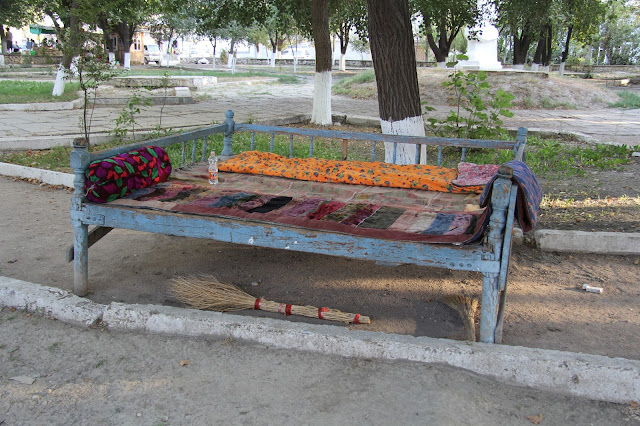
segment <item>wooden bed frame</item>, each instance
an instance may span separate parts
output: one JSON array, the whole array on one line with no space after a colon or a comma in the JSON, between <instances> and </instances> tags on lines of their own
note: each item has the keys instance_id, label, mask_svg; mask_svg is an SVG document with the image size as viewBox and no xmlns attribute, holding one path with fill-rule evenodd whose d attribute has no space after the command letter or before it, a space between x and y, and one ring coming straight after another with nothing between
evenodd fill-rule
<instances>
[{"instance_id":1,"label":"wooden bed frame","mask_svg":"<svg viewBox=\"0 0 640 426\"><path fill-rule=\"evenodd\" d=\"M232 144L233 133L241 131L251 132L251 149L254 144L255 132L270 132L273 150L273 134L289 135L291 152L293 152L293 135L309 137L309 156L313 156L313 137L328 137L343 141L343 154L346 158L349 141L372 141L372 159L378 142L392 142L394 149L394 160L397 144L435 145L439 147L438 165L440 161L443 146L461 147L464 161L464 148L510 149L514 154L514 159L523 161L526 142L526 128L519 129L515 141L477 140L401 136L241 124L233 122L233 111L227 111L225 122L204 129L129 145L90 154L82 140L74 144L70 162L75 174L75 189L71 203L71 218L74 231L74 242L67 255L69 261L74 260L74 293L83 297L88 291L88 248L114 228L122 228L170 235L203 238L228 242L377 261L382 263L397 264L399 258L404 263L457 270L476 271L482 273L482 288L480 338L481 342L496 343L501 342L517 188L511 181L512 169L502 166L493 185L491 200L492 212L487 230L479 243L467 245L435 244L374 238L224 217L206 217L147 210L143 212L135 209L88 202L85 196L85 172L90 162L103 159L151 145L166 147L173 144L182 144L182 166L188 161L190 151L191 162L205 161L207 154L207 138L213 134L224 133L224 148L221 154L222 158L234 155ZM203 141L200 158L196 159L198 139ZM96 226L89 232L89 225Z\"/></svg>"}]
</instances>

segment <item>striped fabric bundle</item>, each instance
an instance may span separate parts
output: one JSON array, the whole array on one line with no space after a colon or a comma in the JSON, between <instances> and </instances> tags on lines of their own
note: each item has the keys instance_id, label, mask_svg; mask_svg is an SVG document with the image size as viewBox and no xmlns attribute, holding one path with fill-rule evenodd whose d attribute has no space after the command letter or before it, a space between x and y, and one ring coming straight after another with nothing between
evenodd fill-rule
<instances>
[{"instance_id":1,"label":"striped fabric bundle","mask_svg":"<svg viewBox=\"0 0 640 426\"><path fill-rule=\"evenodd\" d=\"M92 162L86 172L85 188L87 200L98 203L106 203L126 196L136 190L148 187L166 181L170 175L172 170L170 160L164 148L153 146L149 146L141 149L105 159Z\"/></svg>"}]
</instances>

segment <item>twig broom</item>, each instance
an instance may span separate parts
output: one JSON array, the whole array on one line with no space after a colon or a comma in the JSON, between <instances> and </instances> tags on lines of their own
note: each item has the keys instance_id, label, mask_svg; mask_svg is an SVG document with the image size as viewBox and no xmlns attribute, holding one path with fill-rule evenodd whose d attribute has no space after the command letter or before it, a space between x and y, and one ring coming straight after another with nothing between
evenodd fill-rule
<instances>
[{"instance_id":1,"label":"twig broom","mask_svg":"<svg viewBox=\"0 0 640 426\"><path fill-rule=\"evenodd\" d=\"M478 305L478 300L470 297L459 295L451 295L444 297L443 302L452 309L456 310L462 320L466 334L465 339L469 341L476 341L475 324L475 317Z\"/></svg>"},{"instance_id":2,"label":"twig broom","mask_svg":"<svg viewBox=\"0 0 640 426\"><path fill-rule=\"evenodd\" d=\"M285 315L297 315L327 320L358 324L370 324L370 318L359 314L346 313L324 307L318 308L311 306L304 306L280 303L254 297L233 285L220 283L217 279L211 276L191 276L173 278L169 291L172 295L182 302L196 309L209 310L224 312L249 309L261 310L278 313Z\"/></svg>"}]
</instances>

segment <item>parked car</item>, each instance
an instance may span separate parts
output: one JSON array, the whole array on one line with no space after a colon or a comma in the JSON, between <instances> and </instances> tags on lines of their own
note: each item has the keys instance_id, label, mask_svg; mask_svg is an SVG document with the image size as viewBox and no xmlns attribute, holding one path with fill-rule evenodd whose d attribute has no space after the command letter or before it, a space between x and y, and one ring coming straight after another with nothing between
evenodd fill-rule
<instances>
[{"instance_id":1,"label":"parked car","mask_svg":"<svg viewBox=\"0 0 640 426\"><path fill-rule=\"evenodd\" d=\"M154 62L157 64L159 64L161 60L161 53L158 45L144 45L144 63L147 64L150 62Z\"/></svg>"}]
</instances>

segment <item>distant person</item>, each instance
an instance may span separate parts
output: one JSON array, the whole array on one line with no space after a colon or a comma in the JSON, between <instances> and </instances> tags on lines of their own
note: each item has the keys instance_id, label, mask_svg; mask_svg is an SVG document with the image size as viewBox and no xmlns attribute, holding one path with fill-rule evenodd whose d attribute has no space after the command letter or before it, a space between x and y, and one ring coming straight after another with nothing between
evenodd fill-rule
<instances>
[{"instance_id":1,"label":"distant person","mask_svg":"<svg viewBox=\"0 0 640 426\"><path fill-rule=\"evenodd\" d=\"M12 33L8 30L7 29L5 40L6 44L6 48L8 52L11 52L13 48L13 37Z\"/></svg>"}]
</instances>

